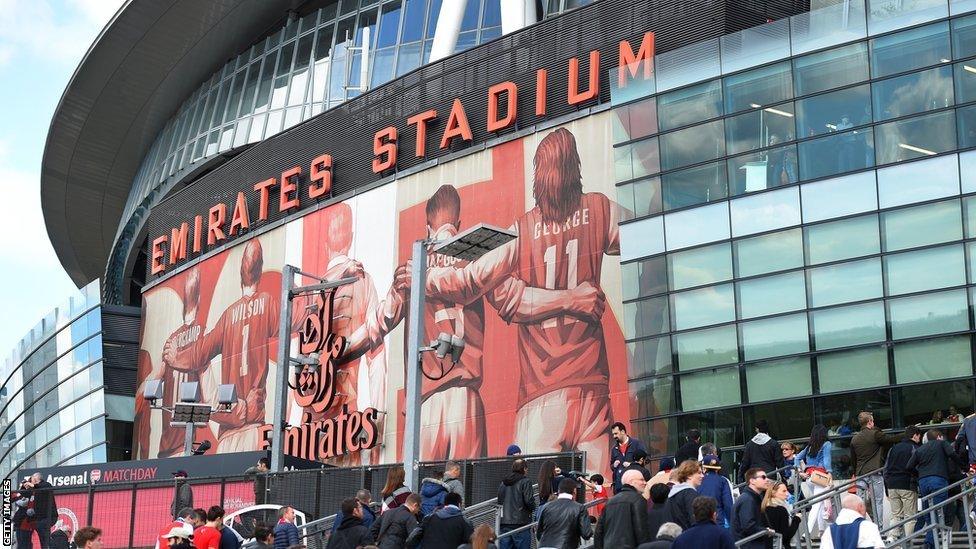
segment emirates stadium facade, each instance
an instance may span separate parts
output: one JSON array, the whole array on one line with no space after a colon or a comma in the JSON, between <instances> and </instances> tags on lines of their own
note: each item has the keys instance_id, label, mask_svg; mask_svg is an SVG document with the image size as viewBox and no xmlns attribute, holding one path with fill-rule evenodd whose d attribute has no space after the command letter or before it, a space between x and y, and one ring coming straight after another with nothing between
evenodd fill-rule
<instances>
[{"instance_id":1,"label":"emirates stadium facade","mask_svg":"<svg viewBox=\"0 0 976 549\"><path fill-rule=\"evenodd\" d=\"M181 382L199 381L204 401L215 402L217 385L235 385L237 404L198 432L219 454L267 449L274 426L282 273L288 265L325 280L356 279L329 295L324 332L346 339L345 351L337 352L331 398L288 389L284 448L291 456L338 465L389 463L402 459L408 295L401 283L415 240L446 239L482 223L513 230L518 238L472 261L429 253L423 322L427 341L446 331L466 343L458 362L423 356L422 460L500 455L513 442L530 452L585 450L588 470L609 473L609 424L622 420L656 457L673 454L684 431L695 427L734 457L762 418L779 438L801 438L818 422L842 436L859 410L872 409L884 428L927 420L936 409L974 410L972 209L976 84L976 3L970 0L798 2L727 0L685 1L317 0L219 2L128 2L87 53L55 112L43 161L42 204L50 237L65 268L79 286L100 277L103 303L141 308L136 394L151 380L163 380L167 405ZM170 416L136 396L132 457L150 459L182 454L183 431L169 426ZM323 307L296 298L296 320Z\"/></svg>"}]
</instances>

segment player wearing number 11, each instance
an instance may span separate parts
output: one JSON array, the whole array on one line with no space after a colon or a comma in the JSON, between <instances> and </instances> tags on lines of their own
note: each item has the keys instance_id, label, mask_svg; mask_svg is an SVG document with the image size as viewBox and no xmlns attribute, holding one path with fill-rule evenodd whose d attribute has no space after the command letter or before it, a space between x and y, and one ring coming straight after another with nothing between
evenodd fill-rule
<instances>
[{"instance_id":1,"label":"player wearing number 11","mask_svg":"<svg viewBox=\"0 0 976 549\"><path fill-rule=\"evenodd\" d=\"M606 302L600 284L603 256L620 254L615 207L603 193L583 193L580 160L573 134L562 127L542 138L534 157L533 196L537 205L516 220L517 238L460 269L444 269L428 272L426 294L461 304L473 302L513 277L524 283L525 294L507 296L512 303L531 301L536 313L529 318L520 318L515 307L499 307L503 320L519 323L518 349L521 378L515 438L527 453L581 449L587 451L588 471L603 471L609 463L606 435L610 422L608 358L601 321ZM561 292L531 292L531 288L566 290Z\"/></svg>"}]
</instances>

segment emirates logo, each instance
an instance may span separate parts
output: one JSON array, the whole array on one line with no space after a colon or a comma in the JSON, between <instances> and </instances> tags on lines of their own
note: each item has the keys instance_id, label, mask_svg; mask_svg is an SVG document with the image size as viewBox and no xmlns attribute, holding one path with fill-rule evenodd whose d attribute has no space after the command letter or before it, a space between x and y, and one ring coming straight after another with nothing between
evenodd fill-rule
<instances>
[{"instance_id":1,"label":"emirates logo","mask_svg":"<svg viewBox=\"0 0 976 549\"><path fill-rule=\"evenodd\" d=\"M301 323L299 331L299 352L304 355L319 354L319 365L304 365L296 375L294 381L289 378L289 386L294 392L296 404L304 408L309 408L318 414L331 407L336 398L336 372L335 363L342 354L345 348L346 339L332 332L331 322L333 317L335 290L316 293L311 302L306 308L306 315Z\"/></svg>"}]
</instances>

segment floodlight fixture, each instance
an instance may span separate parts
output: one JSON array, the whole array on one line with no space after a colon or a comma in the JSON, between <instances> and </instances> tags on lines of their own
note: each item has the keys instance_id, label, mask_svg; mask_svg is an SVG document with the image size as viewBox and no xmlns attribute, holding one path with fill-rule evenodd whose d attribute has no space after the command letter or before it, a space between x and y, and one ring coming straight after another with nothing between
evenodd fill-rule
<instances>
[{"instance_id":1,"label":"floodlight fixture","mask_svg":"<svg viewBox=\"0 0 976 549\"><path fill-rule=\"evenodd\" d=\"M199 382L182 382L179 386L179 402L186 403L199 403L201 399L200 387Z\"/></svg>"},{"instance_id":2,"label":"floodlight fixture","mask_svg":"<svg viewBox=\"0 0 976 549\"><path fill-rule=\"evenodd\" d=\"M202 425L206 425L210 422L210 417L213 411L209 405L205 404L191 403L182 402L175 405L173 411L173 419L170 426Z\"/></svg>"},{"instance_id":3,"label":"floodlight fixture","mask_svg":"<svg viewBox=\"0 0 976 549\"><path fill-rule=\"evenodd\" d=\"M237 388L235 384L222 384L218 386L217 393L219 408L229 410L231 406L237 403Z\"/></svg>"},{"instance_id":4,"label":"floodlight fixture","mask_svg":"<svg viewBox=\"0 0 976 549\"><path fill-rule=\"evenodd\" d=\"M460 359L465 345L464 340L456 335L451 335L451 355L452 363L457 364Z\"/></svg>"},{"instance_id":5,"label":"floodlight fixture","mask_svg":"<svg viewBox=\"0 0 976 549\"><path fill-rule=\"evenodd\" d=\"M517 237L516 233L508 230L481 223L464 231L449 239L435 244L432 252L464 260L473 261L490 251L501 246Z\"/></svg>"},{"instance_id":6,"label":"floodlight fixture","mask_svg":"<svg viewBox=\"0 0 976 549\"><path fill-rule=\"evenodd\" d=\"M143 396L149 403L151 407L155 406L156 402L163 399L164 389L164 380L152 379L145 382Z\"/></svg>"},{"instance_id":7,"label":"floodlight fixture","mask_svg":"<svg viewBox=\"0 0 976 549\"><path fill-rule=\"evenodd\" d=\"M192 455L204 455L207 451L211 449L212 443L208 440L204 440L197 444L197 448L192 450Z\"/></svg>"}]
</instances>

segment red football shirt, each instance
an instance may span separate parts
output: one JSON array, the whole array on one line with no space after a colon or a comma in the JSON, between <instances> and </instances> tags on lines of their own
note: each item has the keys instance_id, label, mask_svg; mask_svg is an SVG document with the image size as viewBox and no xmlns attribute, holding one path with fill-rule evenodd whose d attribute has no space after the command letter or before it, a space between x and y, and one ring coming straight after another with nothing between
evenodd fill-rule
<instances>
[{"instance_id":1,"label":"red football shirt","mask_svg":"<svg viewBox=\"0 0 976 549\"><path fill-rule=\"evenodd\" d=\"M219 549L219 545L221 536L220 531L212 527L206 526L202 526L194 531L193 542L194 546L198 549Z\"/></svg>"}]
</instances>

